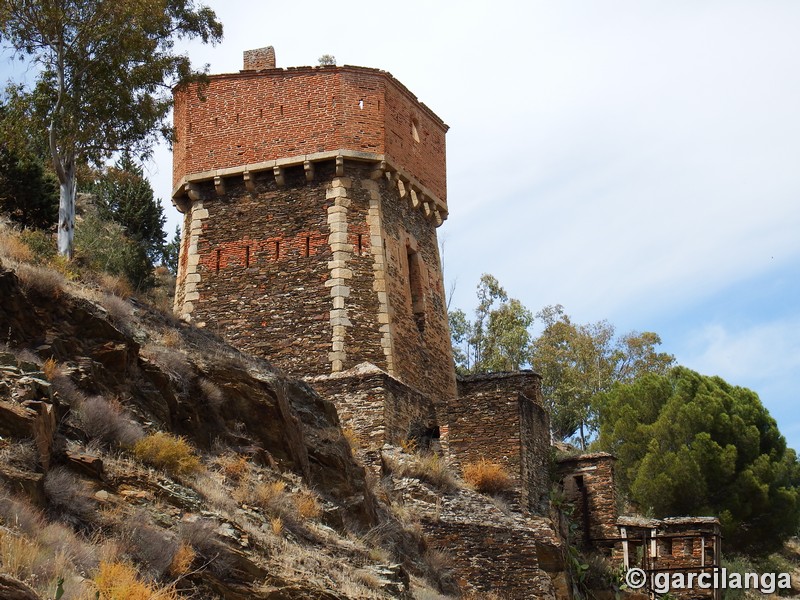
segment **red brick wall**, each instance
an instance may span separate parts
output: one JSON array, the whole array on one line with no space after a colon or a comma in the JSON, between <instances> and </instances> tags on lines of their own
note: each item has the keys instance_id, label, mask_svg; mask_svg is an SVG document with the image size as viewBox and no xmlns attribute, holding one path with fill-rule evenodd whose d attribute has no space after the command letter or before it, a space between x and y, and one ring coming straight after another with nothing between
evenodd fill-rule
<instances>
[{"instance_id":1,"label":"red brick wall","mask_svg":"<svg viewBox=\"0 0 800 600\"><path fill-rule=\"evenodd\" d=\"M406 170L441 199L446 200L445 137L447 126L389 74L378 70L356 67L296 68L211 76L200 98L196 84L175 90L174 120L177 139L173 147L174 157L173 184L186 175L313 153L344 149L388 155L396 166ZM416 126L419 142L412 136L412 121Z\"/></svg>"}]
</instances>

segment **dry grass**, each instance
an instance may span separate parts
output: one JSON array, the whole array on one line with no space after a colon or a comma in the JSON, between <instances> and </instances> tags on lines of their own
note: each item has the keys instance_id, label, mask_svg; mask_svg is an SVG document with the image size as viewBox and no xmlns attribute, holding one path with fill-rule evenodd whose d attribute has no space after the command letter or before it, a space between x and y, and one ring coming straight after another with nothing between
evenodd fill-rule
<instances>
[{"instance_id":1,"label":"dry grass","mask_svg":"<svg viewBox=\"0 0 800 600\"><path fill-rule=\"evenodd\" d=\"M99 396L87 398L76 412L77 416L82 428L92 439L96 439L109 444L117 444L124 448L133 446L145 436L142 428L136 423L117 400L108 401Z\"/></svg>"},{"instance_id":2,"label":"dry grass","mask_svg":"<svg viewBox=\"0 0 800 600\"><path fill-rule=\"evenodd\" d=\"M48 472L44 479L44 490L47 497L49 507L56 510L62 518L65 517L72 522L85 523L93 521L96 514L96 506L85 483L65 468L57 467Z\"/></svg>"},{"instance_id":3,"label":"dry grass","mask_svg":"<svg viewBox=\"0 0 800 600\"><path fill-rule=\"evenodd\" d=\"M176 330L172 329L167 329L161 333L161 345L166 348L173 349L177 349L182 347L183 341L182 337Z\"/></svg>"},{"instance_id":4,"label":"dry grass","mask_svg":"<svg viewBox=\"0 0 800 600\"><path fill-rule=\"evenodd\" d=\"M181 523L179 530L179 536L182 541L190 546L207 564L209 569L216 574L222 576L229 576L227 572L233 562L230 553L225 545L218 540L214 532L215 526L213 521L205 519L198 519L194 521Z\"/></svg>"},{"instance_id":5,"label":"dry grass","mask_svg":"<svg viewBox=\"0 0 800 600\"><path fill-rule=\"evenodd\" d=\"M43 295L56 299L60 296L67 285L67 281L63 275L52 269L28 264L19 264L16 268L16 274L24 291L28 292L35 291Z\"/></svg>"},{"instance_id":6,"label":"dry grass","mask_svg":"<svg viewBox=\"0 0 800 600\"><path fill-rule=\"evenodd\" d=\"M158 587L144 582L138 578L135 568L128 564L116 561L112 562L103 561L93 579L101 600L177 600L181 598L172 587Z\"/></svg>"},{"instance_id":7,"label":"dry grass","mask_svg":"<svg viewBox=\"0 0 800 600\"><path fill-rule=\"evenodd\" d=\"M219 479L216 473L206 471L200 473L194 477L191 484L193 488L217 510L231 512L237 508L237 504L238 498L234 497L231 492Z\"/></svg>"},{"instance_id":8,"label":"dry grass","mask_svg":"<svg viewBox=\"0 0 800 600\"><path fill-rule=\"evenodd\" d=\"M50 381L53 391L58 394L60 400L73 408L77 408L81 406L86 399L85 395L63 371L63 367L54 376Z\"/></svg>"},{"instance_id":9,"label":"dry grass","mask_svg":"<svg viewBox=\"0 0 800 600\"><path fill-rule=\"evenodd\" d=\"M102 293L97 297L97 301L107 312L109 316L118 326L124 327L128 327L133 317L133 307L129 302L118 296L111 293Z\"/></svg>"},{"instance_id":10,"label":"dry grass","mask_svg":"<svg viewBox=\"0 0 800 600\"><path fill-rule=\"evenodd\" d=\"M301 519L306 520L319 518L322 513L322 506L316 495L310 491L304 490L293 496L293 501L297 510L297 512Z\"/></svg>"},{"instance_id":11,"label":"dry grass","mask_svg":"<svg viewBox=\"0 0 800 600\"><path fill-rule=\"evenodd\" d=\"M415 454L418 450L418 444L416 439L410 438L411 439L401 440L401 446L402 450L408 454Z\"/></svg>"},{"instance_id":12,"label":"dry grass","mask_svg":"<svg viewBox=\"0 0 800 600\"><path fill-rule=\"evenodd\" d=\"M199 382L199 386L210 406L214 408L218 408L224 403L224 395L221 389L211 381L204 378L201 378Z\"/></svg>"},{"instance_id":13,"label":"dry grass","mask_svg":"<svg viewBox=\"0 0 800 600\"><path fill-rule=\"evenodd\" d=\"M125 555L133 560L141 572L146 573L148 577L156 579L162 577L170 568L181 545L172 533L155 524L145 510L139 510L132 514L122 514L117 516L117 520Z\"/></svg>"},{"instance_id":14,"label":"dry grass","mask_svg":"<svg viewBox=\"0 0 800 600\"><path fill-rule=\"evenodd\" d=\"M513 481L510 475L501 464L482 458L480 460L465 464L462 470L463 479L469 484L473 486L478 492L489 494L495 494L507 491L513 486Z\"/></svg>"},{"instance_id":15,"label":"dry grass","mask_svg":"<svg viewBox=\"0 0 800 600\"><path fill-rule=\"evenodd\" d=\"M117 275L113 275L106 273L100 273L97 278L98 280L98 285L108 293L120 298L125 299L130 298L133 294L133 290L131 285L127 278Z\"/></svg>"},{"instance_id":16,"label":"dry grass","mask_svg":"<svg viewBox=\"0 0 800 600\"><path fill-rule=\"evenodd\" d=\"M38 465L39 459L39 454L34 440L26 440L16 441L2 440L0 443L0 463L11 466L22 471L35 471Z\"/></svg>"},{"instance_id":17,"label":"dry grass","mask_svg":"<svg viewBox=\"0 0 800 600\"><path fill-rule=\"evenodd\" d=\"M26 537L22 536L0 529L0 562L3 572L23 581L29 579L32 574L32 568L41 553L41 548L36 544Z\"/></svg>"},{"instance_id":18,"label":"dry grass","mask_svg":"<svg viewBox=\"0 0 800 600\"><path fill-rule=\"evenodd\" d=\"M252 488L252 493L248 492L244 499L250 498L253 503L273 513L280 513L284 508L286 497L286 484L280 480L275 482L259 483Z\"/></svg>"},{"instance_id":19,"label":"dry grass","mask_svg":"<svg viewBox=\"0 0 800 600\"><path fill-rule=\"evenodd\" d=\"M355 456L361 448L361 444L359 439L355 431L351 428L342 428L342 434L344 438L347 442L351 449L351 453Z\"/></svg>"},{"instance_id":20,"label":"dry grass","mask_svg":"<svg viewBox=\"0 0 800 600\"><path fill-rule=\"evenodd\" d=\"M44 518L41 512L35 509L28 501L8 495L4 495L0 497L0 521L8 527L19 530L28 535L36 535L44 526Z\"/></svg>"},{"instance_id":21,"label":"dry grass","mask_svg":"<svg viewBox=\"0 0 800 600\"><path fill-rule=\"evenodd\" d=\"M215 464L223 475L229 480L234 482L238 482L247 478L250 471L249 462L246 456L233 453L227 453L215 459Z\"/></svg>"},{"instance_id":22,"label":"dry grass","mask_svg":"<svg viewBox=\"0 0 800 600\"><path fill-rule=\"evenodd\" d=\"M162 469L168 473L174 475L183 476L195 474L202 470L202 465L194 449L185 438L162 432L157 432L140 439L133 447L133 453L140 460L156 468Z\"/></svg>"},{"instance_id":23,"label":"dry grass","mask_svg":"<svg viewBox=\"0 0 800 600\"><path fill-rule=\"evenodd\" d=\"M30 262L33 260L34 256L30 248L15 231L7 230L0 232L0 257L17 263Z\"/></svg>"},{"instance_id":24,"label":"dry grass","mask_svg":"<svg viewBox=\"0 0 800 600\"><path fill-rule=\"evenodd\" d=\"M71 582L62 600L89 600L95 597L94 591L77 577L78 573L86 573L96 568L96 548L79 540L70 529L58 524L45 525L41 514L37 513L24 501L11 498L2 498L4 527L0 528L0 572L8 574L29 584L44 598L50 598L56 590L58 579L62 577ZM10 528L23 523L30 532L21 533ZM10 513L30 513L23 519L8 518Z\"/></svg>"},{"instance_id":25,"label":"dry grass","mask_svg":"<svg viewBox=\"0 0 800 600\"><path fill-rule=\"evenodd\" d=\"M273 534L278 537L282 535L284 527L282 517L273 517L270 521L270 529Z\"/></svg>"},{"instance_id":26,"label":"dry grass","mask_svg":"<svg viewBox=\"0 0 800 600\"><path fill-rule=\"evenodd\" d=\"M194 370L187 357L182 351L174 348L169 348L155 344L147 344L141 350L142 355L151 360L161 368L172 380L181 384L184 388L188 388L188 384L195 376Z\"/></svg>"},{"instance_id":27,"label":"dry grass","mask_svg":"<svg viewBox=\"0 0 800 600\"><path fill-rule=\"evenodd\" d=\"M432 453L413 455L410 459L401 461L387 460L387 464L392 471L402 477L413 477L426 482L445 492L451 492L459 489L459 481L453 474L447 462L437 454Z\"/></svg>"}]
</instances>

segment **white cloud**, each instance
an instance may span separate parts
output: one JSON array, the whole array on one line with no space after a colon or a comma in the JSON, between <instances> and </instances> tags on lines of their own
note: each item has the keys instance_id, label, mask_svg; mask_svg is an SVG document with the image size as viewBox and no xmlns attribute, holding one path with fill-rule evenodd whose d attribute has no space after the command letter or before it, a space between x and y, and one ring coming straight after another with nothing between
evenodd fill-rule
<instances>
[{"instance_id":1,"label":"white cloud","mask_svg":"<svg viewBox=\"0 0 800 600\"><path fill-rule=\"evenodd\" d=\"M694 369L707 374L719 375L734 383L744 380L768 382L785 374L800 371L800 318L794 317L784 320L770 321L736 329L724 324L708 324L691 333L686 342L685 349L685 361Z\"/></svg>"}]
</instances>

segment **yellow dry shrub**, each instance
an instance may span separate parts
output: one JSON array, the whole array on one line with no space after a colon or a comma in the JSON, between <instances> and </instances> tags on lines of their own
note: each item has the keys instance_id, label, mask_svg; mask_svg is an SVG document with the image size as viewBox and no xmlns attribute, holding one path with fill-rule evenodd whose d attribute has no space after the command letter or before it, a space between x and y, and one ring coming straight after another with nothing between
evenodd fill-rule
<instances>
[{"instance_id":1,"label":"yellow dry shrub","mask_svg":"<svg viewBox=\"0 0 800 600\"><path fill-rule=\"evenodd\" d=\"M264 508L273 510L279 507L284 498L286 484L280 480L275 482L263 483L257 484L253 490L253 502Z\"/></svg>"},{"instance_id":2,"label":"yellow dry shrub","mask_svg":"<svg viewBox=\"0 0 800 600\"><path fill-rule=\"evenodd\" d=\"M128 279L122 276L109 274L110 273L100 273L98 276L98 282L101 288L107 292L120 298L127 299L133 295L133 289Z\"/></svg>"},{"instance_id":3,"label":"yellow dry shrub","mask_svg":"<svg viewBox=\"0 0 800 600\"><path fill-rule=\"evenodd\" d=\"M352 453L354 456L361 447L360 441L355 431L351 428L346 428L342 430L342 434L345 439L350 447Z\"/></svg>"},{"instance_id":4,"label":"yellow dry shrub","mask_svg":"<svg viewBox=\"0 0 800 600\"><path fill-rule=\"evenodd\" d=\"M185 543L182 543L175 554L169 568L169 573L173 576L177 577L186 574L189 570L196 556L196 553L191 546Z\"/></svg>"},{"instance_id":5,"label":"yellow dry shrub","mask_svg":"<svg viewBox=\"0 0 800 600\"><path fill-rule=\"evenodd\" d=\"M249 464L246 456L235 454L226 454L217 458L216 462L222 474L228 479L234 481L242 481L249 473Z\"/></svg>"},{"instance_id":6,"label":"yellow dry shrub","mask_svg":"<svg viewBox=\"0 0 800 600\"><path fill-rule=\"evenodd\" d=\"M25 537L16 535L10 532L0 529L0 566L2 566L2 572L22 580L26 579L30 576L32 566L39 555L41 550L37 544Z\"/></svg>"},{"instance_id":7,"label":"yellow dry shrub","mask_svg":"<svg viewBox=\"0 0 800 600\"><path fill-rule=\"evenodd\" d=\"M463 479L481 493L494 494L509 490L513 485L513 481L510 475L501 464L482 458L480 460L465 464L462 471Z\"/></svg>"},{"instance_id":8,"label":"yellow dry shrub","mask_svg":"<svg viewBox=\"0 0 800 600\"><path fill-rule=\"evenodd\" d=\"M418 450L418 444L416 439L410 438L411 439L401 440L401 446L402 450L408 454L415 454Z\"/></svg>"},{"instance_id":9,"label":"yellow dry shrub","mask_svg":"<svg viewBox=\"0 0 800 600\"><path fill-rule=\"evenodd\" d=\"M99 600L177 600L181 598L173 588L160 588L152 586L140 580L135 569L131 566L122 562L112 562L102 561L93 580L99 594Z\"/></svg>"},{"instance_id":10,"label":"yellow dry shrub","mask_svg":"<svg viewBox=\"0 0 800 600\"><path fill-rule=\"evenodd\" d=\"M161 432L157 432L141 439L133 446L133 454L141 461L174 475L188 475L199 472L202 467L201 463L193 448L184 438Z\"/></svg>"},{"instance_id":11,"label":"yellow dry shrub","mask_svg":"<svg viewBox=\"0 0 800 600\"><path fill-rule=\"evenodd\" d=\"M8 231L0 233L0 256L18 262L31 262L33 259L33 254L30 248L17 234Z\"/></svg>"},{"instance_id":12,"label":"yellow dry shrub","mask_svg":"<svg viewBox=\"0 0 800 600\"><path fill-rule=\"evenodd\" d=\"M58 363L54 358L49 358L42 364L42 371L48 381L52 381L56 376L60 374L60 368Z\"/></svg>"},{"instance_id":13,"label":"yellow dry shrub","mask_svg":"<svg viewBox=\"0 0 800 600\"><path fill-rule=\"evenodd\" d=\"M322 513L322 507L317 497L310 491L300 491L293 499L297 512L302 519L317 519Z\"/></svg>"},{"instance_id":14,"label":"yellow dry shrub","mask_svg":"<svg viewBox=\"0 0 800 600\"><path fill-rule=\"evenodd\" d=\"M270 520L270 526L272 533L276 536L281 536L284 526L283 521L281 517L275 517Z\"/></svg>"}]
</instances>

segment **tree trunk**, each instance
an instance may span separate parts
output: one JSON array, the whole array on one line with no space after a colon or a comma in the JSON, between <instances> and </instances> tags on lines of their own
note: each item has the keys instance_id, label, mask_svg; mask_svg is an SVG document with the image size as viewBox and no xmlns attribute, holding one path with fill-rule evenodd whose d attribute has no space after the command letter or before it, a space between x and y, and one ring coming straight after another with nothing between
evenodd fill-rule
<instances>
[{"instance_id":1,"label":"tree trunk","mask_svg":"<svg viewBox=\"0 0 800 600\"><path fill-rule=\"evenodd\" d=\"M72 158L65 161L63 172L63 179L60 178L60 196L59 211L58 234L58 248L59 254L66 257L71 260L73 256L73 245L75 221L76 182L75 163Z\"/></svg>"}]
</instances>

